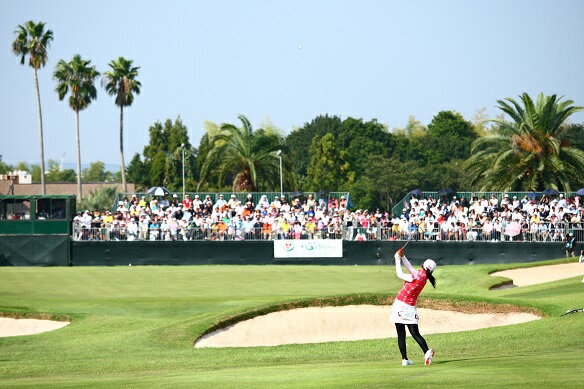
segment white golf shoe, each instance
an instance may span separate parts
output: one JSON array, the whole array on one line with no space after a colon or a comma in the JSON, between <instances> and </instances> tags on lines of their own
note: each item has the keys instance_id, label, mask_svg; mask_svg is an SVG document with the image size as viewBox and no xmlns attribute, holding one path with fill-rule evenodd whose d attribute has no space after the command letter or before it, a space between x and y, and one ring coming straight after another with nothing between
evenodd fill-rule
<instances>
[{"instance_id":1,"label":"white golf shoe","mask_svg":"<svg viewBox=\"0 0 584 389\"><path fill-rule=\"evenodd\" d=\"M435 354L433 349L429 349L425 354L425 365L427 366L431 364L432 363L432 359L434 355Z\"/></svg>"},{"instance_id":2,"label":"white golf shoe","mask_svg":"<svg viewBox=\"0 0 584 389\"><path fill-rule=\"evenodd\" d=\"M406 359L402 360L402 366L407 366L415 364L412 361L408 360L404 360Z\"/></svg>"}]
</instances>

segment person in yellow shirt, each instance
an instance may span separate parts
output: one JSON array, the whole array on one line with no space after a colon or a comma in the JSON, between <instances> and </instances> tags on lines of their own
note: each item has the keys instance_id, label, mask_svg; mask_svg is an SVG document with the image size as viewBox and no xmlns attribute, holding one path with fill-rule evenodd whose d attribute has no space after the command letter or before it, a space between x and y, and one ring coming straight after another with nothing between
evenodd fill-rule
<instances>
[{"instance_id":1,"label":"person in yellow shirt","mask_svg":"<svg viewBox=\"0 0 584 389\"><path fill-rule=\"evenodd\" d=\"M139 200L139 205L141 208L145 208L147 204L145 197L146 196L142 196L140 202Z\"/></svg>"},{"instance_id":2,"label":"person in yellow shirt","mask_svg":"<svg viewBox=\"0 0 584 389\"><path fill-rule=\"evenodd\" d=\"M111 225L113 222L113 215L112 217L111 212L107 211L105 217L104 215L103 221L106 226Z\"/></svg>"},{"instance_id":3,"label":"person in yellow shirt","mask_svg":"<svg viewBox=\"0 0 584 389\"><path fill-rule=\"evenodd\" d=\"M287 219L284 218L281 223L281 227L282 231L283 239L288 239L289 235L290 227L291 227Z\"/></svg>"},{"instance_id":4,"label":"person in yellow shirt","mask_svg":"<svg viewBox=\"0 0 584 389\"><path fill-rule=\"evenodd\" d=\"M305 227L310 237L310 239L314 239L314 235L316 228L316 224L314 220L310 220L306 223Z\"/></svg>"}]
</instances>

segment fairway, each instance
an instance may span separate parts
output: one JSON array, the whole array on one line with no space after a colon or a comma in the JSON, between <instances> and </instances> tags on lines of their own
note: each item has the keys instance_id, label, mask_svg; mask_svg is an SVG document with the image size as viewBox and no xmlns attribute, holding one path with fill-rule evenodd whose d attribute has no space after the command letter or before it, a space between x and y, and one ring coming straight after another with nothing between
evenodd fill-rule
<instances>
[{"instance_id":1,"label":"fairway","mask_svg":"<svg viewBox=\"0 0 584 389\"><path fill-rule=\"evenodd\" d=\"M71 324L62 329L38 335L0 338L0 387L7 387L246 387L401 387L412 385L416 387L578 387L584 383L581 357L584 350L584 313L559 318L567 309L584 307L584 285L579 277L537 285L493 291L487 289L503 279L488 275L494 271L512 268L518 265L443 266L436 271L437 289L425 288L421 298L471 303L480 302L514 304L537 310L547 317L530 323L458 333L426 335L428 342L436 351L435 363L425 368L418 347L408 336L408 347L416 365L403 369L395 339L389 339L251 348L193 349L193 341L204 331L222 319L251 310L255 307L306 298L354 294L394 296L402 285L390 266L241 266L0 268L0 310L16 315L46 313L71 319Z\"/></svg>"}]
</instances>

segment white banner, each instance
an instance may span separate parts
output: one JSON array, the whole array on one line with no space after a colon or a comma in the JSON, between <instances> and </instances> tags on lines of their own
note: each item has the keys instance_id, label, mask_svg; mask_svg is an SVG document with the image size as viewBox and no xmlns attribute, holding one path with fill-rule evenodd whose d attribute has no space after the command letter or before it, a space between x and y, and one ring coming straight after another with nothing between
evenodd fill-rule
<instances>
[{"instance_id":1,"label":"white banner","mask_svg":"<svg viewBox=\"0 0 584 389\"><path fill-rule=\"evenodd\" d=\"M337 257L341 258L343 255L343 251L342 240L274 240L274 258L297 258L316 257L320 258L325 257Z\"/></svg>"}]
</instances>

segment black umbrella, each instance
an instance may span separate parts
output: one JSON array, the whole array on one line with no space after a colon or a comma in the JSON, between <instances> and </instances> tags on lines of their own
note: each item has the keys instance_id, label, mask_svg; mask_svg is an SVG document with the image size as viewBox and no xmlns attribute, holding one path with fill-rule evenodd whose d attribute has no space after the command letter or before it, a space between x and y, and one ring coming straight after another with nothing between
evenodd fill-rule
<instances>
[{"instance_id":1,"label":"black umbrella","mask_svg":"<svg viewBox=\"0 0 584 389\"><path fill-rule=\"evenodd\" d=\"M582 188L580 189L576 192L576 195L584 196L584 188Z\"/></svg>"},{"instance_id":2,"label":"black umbrella","mask_svg":"<svg viewBox=\"0 0 584 389\"><path fill-rule=\"evenodd\" d=\"M542 193L543 195L550 196L554 196L559 194L559 192L557 190L553 189L545 189Z\"/></svg>"},{"instance_id":3,"label":"black umbrella","mask_svg":"<svg viewBox=\"0 0 584 389\"><path fill-rule=\"evenodd\" d=\"M530 193L526 196L529 198L537 198L539 195L537 193L531 192L533 193Z\"/></svg>"},{"instance_id":4,"label":"black umbrella","mask_svg":"<svg viewBox=\"0 0 584 389\"><path fill-rule=\"evenodd\" d=\"M165 196L171 192L164 187L156 186L151 188L147 191L148 194L156 196Z\"/></svg>"},{"instance_id":5,"label":"black umbrella","mask_svg":"<svg viewBox=\"0 0 584 389\"><path fill-rule=\"evenodd\" d=\"M409 194L417 197L421 197L422 195L422 191L418 189L415 189L411 191L410 190Z\"/></svg>"}]
</instances>

